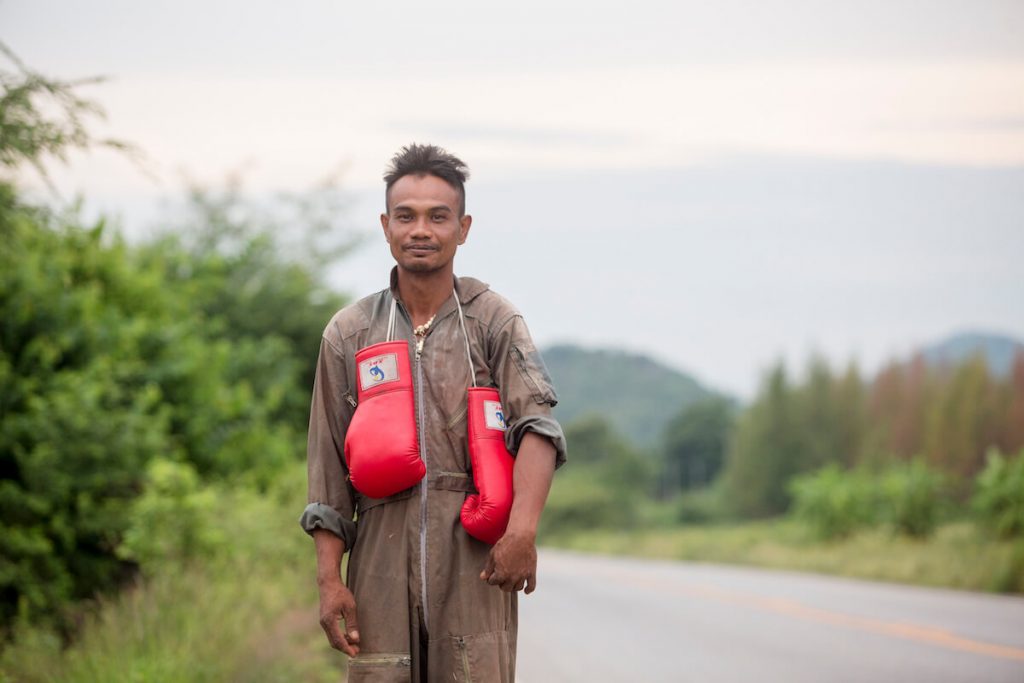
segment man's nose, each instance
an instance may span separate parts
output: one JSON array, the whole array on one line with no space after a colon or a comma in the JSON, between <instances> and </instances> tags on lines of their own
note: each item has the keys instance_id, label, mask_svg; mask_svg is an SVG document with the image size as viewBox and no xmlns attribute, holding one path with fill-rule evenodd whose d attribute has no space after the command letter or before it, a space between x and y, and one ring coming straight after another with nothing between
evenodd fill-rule
<instances>
[{"instance_id":1,"label":"man's nose","mask_svg":"<svg viewBox=\"0 0 1024 683\"><path fill-rule=\"evenodd\" d=\"M417 236L424 237L429 236L429 221L428 217L419 217L414 220L411 232L411 235L415 237Z\"/></svg>"}]
</instances>

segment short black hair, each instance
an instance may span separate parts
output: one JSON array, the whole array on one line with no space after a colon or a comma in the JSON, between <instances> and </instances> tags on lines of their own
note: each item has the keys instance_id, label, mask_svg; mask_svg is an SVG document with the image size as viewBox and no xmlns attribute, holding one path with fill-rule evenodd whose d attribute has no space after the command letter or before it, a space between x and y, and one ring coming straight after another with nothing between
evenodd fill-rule
<instances>
[{"instance_id":1,"label":"short black hair","mask_svg":"<svg viewBox=\"0 0 1024 683\"><path fill-rule=\"evenodd\" d=\"M469 176L469 169L462 160L438 146L430 144L421 144L413 143L402 148L392 159L383 177L386 184L385 199L386 212L389 208L390 190L399 179L407 175L423 176L432 175L442 179L457 191L460 200L459 215L465 215L465 191L464 184Z\"/></svg>"}]
</instances>

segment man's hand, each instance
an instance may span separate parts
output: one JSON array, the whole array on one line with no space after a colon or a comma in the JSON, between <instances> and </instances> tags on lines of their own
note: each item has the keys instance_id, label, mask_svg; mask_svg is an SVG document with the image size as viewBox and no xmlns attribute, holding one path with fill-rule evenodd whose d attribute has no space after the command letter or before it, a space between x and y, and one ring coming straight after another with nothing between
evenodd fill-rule
<instances>
[{"instance_id":1,"label":"man's hand","mask_svg":"<svg viewBox=\"0 0 1024 683\"><path fill-rule=\"evenodd\" d=\"M359 637L354 596L341 579L340 572L341 559L345 550L344 541L329 531L322 529L316 529L313 534L317 555L317 583L319 591L320 611L320 623L326 634L331 646L354 658L359 652ZM342 618L345 623L345 632L341 628L339 622Z\"/></svg>"},{"instance_id":2,"label":"man's hand","mask_svg":"<svg viewBox=\"0 0 1024 683\"><path fill-rule=\"evenodd\" d=\"M536 577L537 555L534 536L530 533L509 531L491 549L484 569L479 577L492 585L499 586L503 591L510 592L525 589L526 594L532 593L536 586Z\"/></svg>"},{"instance_id":3,"label":"man's hand","mask_svg":"<svg viewBox=\"0 0 1024 683\"><path fill-rule=\"evenodd\" d=\"M321 583L319 587L320 599L320 623L325 632L332 647L341 651L352 657L356 656L359 651L359 637L354 596L351 592L340 580ZM339 623L340 618L345 621L345 630L343 631Z\"/></svg>"},{"instance_id":4,"label":"man's hand","mask_svg":"<svg viewBox=\"0 0 1024 683\"><path fill-rule=\"evenodd\" d=\"M532 593L536 586L537 553L535 543L538 522L551 485L555 459L555 450L550 440L535 433L527 432L522 439L513 470L514 497L508 527L503 537L492 547L480 578L509 592L525 589L526 594Z\"/></svg>"}]
</instances>

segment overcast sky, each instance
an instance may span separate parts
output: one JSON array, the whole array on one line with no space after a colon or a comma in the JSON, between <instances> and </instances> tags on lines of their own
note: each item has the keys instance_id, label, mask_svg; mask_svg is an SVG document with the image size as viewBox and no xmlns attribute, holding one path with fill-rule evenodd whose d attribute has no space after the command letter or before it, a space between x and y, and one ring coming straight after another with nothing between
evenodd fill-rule
<instances>
[{"instance_id":1,"label":"overcast sky","mask_svg":"<svg viewBox=\"0 0 1024 683\"><path fill-rule=\"evenodd\" d=\"M750 397L763 370L780 356L799 366L815 350L839 364L855 358L869 371L887 358L965 328L1024 334L1024 1L863 1L855 3L788 1L519 3L165 2L64 2L0 0L0 38L35 69L64 78L105 74L113 80L87 91L107 109L108 121L98 131L133 141L148 154L152 179L111 153L81 158L55 176L63 194L84 193L92 210L121 214L129 234L143 234L160 198L179 194L182 174L211 183L242 167L253 192L304 188L341 166L354 198L349 221L367 232L376 231L381 173L390 155L408 141L436 142L465 158L474 173L467 190L475 225L456 270L488 281L522 308L539 342L569 341L648 352L717 388ZM334 282L356 296L382 288L390 258L376 232L336 273Z\"/></svg>"}]
</instances>

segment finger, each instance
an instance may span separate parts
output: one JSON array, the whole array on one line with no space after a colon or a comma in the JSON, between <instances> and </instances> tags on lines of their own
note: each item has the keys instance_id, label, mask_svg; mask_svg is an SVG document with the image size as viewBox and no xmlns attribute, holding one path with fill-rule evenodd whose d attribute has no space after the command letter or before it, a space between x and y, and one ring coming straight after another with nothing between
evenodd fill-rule
<instances>
[{"instance_id":1,"label":"finger","mask_svg":"<svg viewBox=\"0 0 1024 683\"><path fill-rule=\"evenodd\" d=\"M493 571L486 579L488 584L493 585L501 585L504 581L504 577L500 575L497 571Z\"/></svg>"},{"instance_id":2,"label":"finger","mask_svg":"<svg viewBox=\"0 0 1024 683\"><path fill-rule=\"evenodd\" d=\"M336 617L329 615L321 618L320 622L331 646L335 649L342 651L351 656L355 655L342 632L338 621Z\"/></svg>"},{"instance_id":3,"label":"finger","mask_svg":"<svg viewBox=\"0 0 1024 683\"><path fill-rule=\"evenodd\" d=\"M354 657L359 654L359 649L357 645L352 644L342 635L341 647L337 649L339 649L349 656Z\"/></svg>"},{"instance_id":4,"label":"finger","mask_svg":"<svg viewBox=\"0 0 1024 683\"><path fill-rule=\"evenodd\" d=\"M514 591L519 592L517 591L523 590L524 586L526 585L527 579L524 578L519 581L515 583Z\"/></svg>"},{"instance_id":5,"label":"finger","mask_svg":"<svg viewBox=\"0 0 1024 683\"><path fill-rule=\"evenodd\" d=\"M536 586L536 577L535 573L531 573L527 575L525 594L531 594L535 590Z\"/></svg>"},{"instance_id":6,"label":"finger","mask_svg":"<svg viewBox=\"0 0 1024 683\"><path fill-rule=\"evenodd\" d=\"M488 580L493 573L495 569L495 565L493 557L489 552L485 565L479 577L484 580Z\"/></svg>"},{"instance_id":7,"label":"finger","mask_svg":"<svg viewBox=\"0 0 1024 683\"><path fill-rule=\"evenodd\" d=\"M346 605L342 607L342 615L344 619L346 628L346 636L348 641L355 644L359 643L360 639L358 628L358 624L355 605Z\"/></svg>"}]
</instances>

